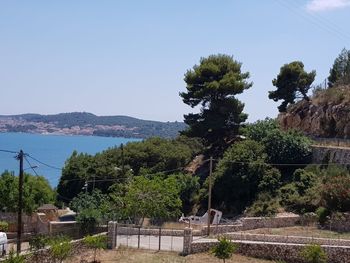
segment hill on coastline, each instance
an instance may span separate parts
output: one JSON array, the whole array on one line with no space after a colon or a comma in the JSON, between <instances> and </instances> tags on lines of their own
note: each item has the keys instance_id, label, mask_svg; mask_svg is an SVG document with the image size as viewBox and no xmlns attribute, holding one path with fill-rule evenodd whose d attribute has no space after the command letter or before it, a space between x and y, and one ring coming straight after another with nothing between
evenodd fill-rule
<instances>
[{"instance_id":1,"label":"hill on coastline","mask_svg":"<svg viewBox=\"0 0 350 263\"><path fill-rule=\"evenodd\" d=\"M22 132L46 134L81 135L91 135L113 137L146 138L156 136L166 138L172 138L177 136L179 131L184 130L187 126L182 122L161 122L157 121L143 120L127 116L98 116L91 113L83 112L74 112L70 113L63 113L52 115L29 114L13 115L0 115L0 132Z\"/></svg>"}]
</instances>

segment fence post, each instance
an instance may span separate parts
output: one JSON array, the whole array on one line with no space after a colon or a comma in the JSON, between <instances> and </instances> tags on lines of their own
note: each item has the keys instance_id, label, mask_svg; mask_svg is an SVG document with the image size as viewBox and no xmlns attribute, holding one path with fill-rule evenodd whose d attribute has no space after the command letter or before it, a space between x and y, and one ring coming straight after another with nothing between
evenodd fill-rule
<instances>
[{"instance_id":1,"label":"fence post","mask_svg":"<svg viewBox=\"0 0 350 263\"><path fill-rule=\"evenodd\" d=\"M191 254L191 246L193 239L193 237L192 228L187 228L187 226L184 230L183 248L183 255L187 255Z\"/></svg>"},{"instance_id":2,"label":"fence post","mask_svg":"<svg viewBox=\"0 0 350 263\"><path fill-rule=\"evenodd\" d=\"M116 222L110 221L108 224L108 238L107 245L108 249L114 249L116 246Z\"/></svg>"},{"instance_id":3,"label":"fence post","mask_svg":"<svg viewBox=\"0 0 350 263\"><path fill-rule=\"evenodd\" d=\"M138 230L138 250L140 247L140 231L141 227L139 227Z\"/></svg>"},{"instance_id":4,"label":"fence post","mask_svg":"<svg viewBox=\"0 0 350 263\"><path fill-rule=\"evenodd\" d=\"M161 228L159 228L159 247L158 249L160 252L161 248Z\"/></svg>"}]
</instances>

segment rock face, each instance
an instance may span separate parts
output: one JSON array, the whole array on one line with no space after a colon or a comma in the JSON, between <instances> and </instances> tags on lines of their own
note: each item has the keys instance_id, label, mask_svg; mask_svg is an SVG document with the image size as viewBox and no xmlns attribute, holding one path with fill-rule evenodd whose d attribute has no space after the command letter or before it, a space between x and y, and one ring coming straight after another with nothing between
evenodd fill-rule
<instances>
[{"instance_id":1,"label":"rock face","mask_svg":"<svg viewBox=\"0 0 350 263\"><path fill-rule=\"evenodd\" d=\"M339 138L350 139L350 103L346 100L335 100L331 98L328 100L324 95L321 99L317 96L308 101L303 100L290 107L287 112L279 114L278 121L283 129L289 129L293 128L301 131L308 135L316 137L333 138Z\"/></svg>"}]
</instances>

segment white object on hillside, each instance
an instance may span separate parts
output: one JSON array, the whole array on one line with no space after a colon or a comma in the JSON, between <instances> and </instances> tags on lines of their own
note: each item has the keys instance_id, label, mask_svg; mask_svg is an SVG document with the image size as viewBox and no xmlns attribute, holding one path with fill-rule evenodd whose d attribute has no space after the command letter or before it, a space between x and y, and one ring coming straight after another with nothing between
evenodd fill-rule
<instances>
[{"instance_id":1,"label":"white object on hillside","mask_svg":"<svg viewBox=\"0 0 350 263\"><path fill-rule=\"evenodd\" d=\"M6 254L7 248L7 244L8 242L6 233L2 232L0 232L0 256L4 256Z\"/></svg>"},{"instance_id":2,"label":"white object on hillside","mask_svg":"<svg viewBox=\"0 0 350 263\"><path fill-rule=\"evenodd\" d=\"M194 216L184 217L184 215L181 216L179 220L179 222L186 222L191 224L200 225L204 225L208 223L208 214L207 212L202 216ZM219 224L222 217L222 212L218 210L214 209L210 209L210 212L211 218L210 222L212 225Z\"/></svg>"}]
</instances>

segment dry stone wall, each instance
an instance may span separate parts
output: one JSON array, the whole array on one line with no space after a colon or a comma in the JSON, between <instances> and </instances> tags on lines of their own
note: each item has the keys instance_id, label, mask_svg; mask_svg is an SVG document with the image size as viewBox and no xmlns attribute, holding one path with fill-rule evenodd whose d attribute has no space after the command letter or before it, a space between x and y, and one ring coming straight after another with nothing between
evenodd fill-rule
<instances>
[{"instance_id":1,"label":"dry stone wall","mask_svg":"<svg viewBox=\"0 0 350 263\"><path fill-rule=\"evenodd\" d=\"M282 260L288 263L305 263L302 258L300 254L305 245L297 244L270 243L264 242L237 241L233 241L233 243L238 245L238 250L236 251L240 254L253 257L274 260ZM322 246L327 254L328 258L328 263L350 263L350 247L340 246ZM192 242L191 247L191 253L196 253L207 252L214 246L219 242L217 241L207 241L198 241Z\"/></svg>"},{"instance_id":2,"label":"dry stone wall","mask_svg":"<svg viewBox=\"0 0 350 263\"><path fill-rule=\"evenodd\" d=\"M340 246L350 246L350 240L342 239L334 239L318 238L298 236L292 236L272 235L256 234L244 233L231 233L223 234L227 237L232 240L245 240L250 241L269 242L282 243L305 244L317 244L321 245Z\"/></svg>"}]
</instances>

